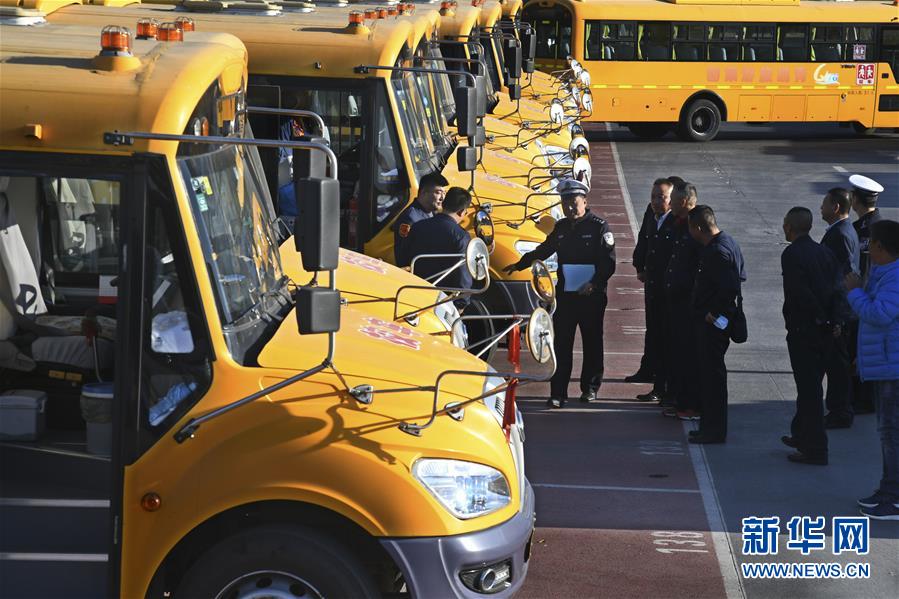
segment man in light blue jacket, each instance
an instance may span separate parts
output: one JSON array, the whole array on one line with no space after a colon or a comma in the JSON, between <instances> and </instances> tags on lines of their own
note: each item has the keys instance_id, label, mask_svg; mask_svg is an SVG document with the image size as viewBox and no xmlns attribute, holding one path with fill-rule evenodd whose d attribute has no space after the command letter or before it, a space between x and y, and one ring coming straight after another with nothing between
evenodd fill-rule
<instances>
[{"instance_id":1,"label":"man in light blue jacket","mask_svg":"<svg viewBox=\"0 0 899 599\"><path fill-rule=\"evenodd\" d=\"M875 404L882 447L883 471L879 489L871 496L858 500L863 515L876 519L899 520L899 222L883 220L871 225L871 235L869 248L871 265L867 284L862 289L860 278L854 272L845 276L849 303L859 319L858 353L857 364L859 375L863 381L873 381L875 390Z\"/></svg>"}]
</instances>

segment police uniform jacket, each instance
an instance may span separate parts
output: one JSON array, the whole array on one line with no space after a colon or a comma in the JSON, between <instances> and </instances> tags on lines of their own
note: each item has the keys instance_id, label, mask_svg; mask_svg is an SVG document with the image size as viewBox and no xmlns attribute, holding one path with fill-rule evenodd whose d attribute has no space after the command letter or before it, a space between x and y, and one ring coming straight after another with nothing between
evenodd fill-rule
<instances>
[{"instance_id":1,"label":"police uniform jacket","mask_svg":"<svg viewBox=\"0 0 899 599\"><path fill-rule=\"evenodd\" d=\"M842 273L859 272L859 260L860 252L858 236L848 217L833 224L825 233L820 243L833 252L842 269Z\"/></svg>"},{"instance_id":2,"label":"police uniform jacket","mask_svg":"<svg viewBox=\"0 0 899 599\"><path fill-rule=\"evenodd\" d=\"M665 291L668 298L673 301L686 301L690 299L697 273L700 253L703 248L702 244L695 240L689 232L688 219L669 216L668 219L674 219L673 230L673 243L671 255L664 277Z\"/></svg>"},{"instance_id":3,"label":"police uniform jacket","mask_svg":"<svg viewBox=\"0 0 899 599\"><path fill-rule=\"evenodd\" d=\"M784 295L783 314L787 331L804 332L820 328L825 325L843 323L848 315L848 306L843 289L841 268L832 253L813 240L807 235L803 235L792 242L783 252L781 256Z\"/></svg>"},{"instance_id":4,"label":"police uniform jacket","mask_svg":"<svg viewBox=\"0 0 899 599\"><path fill-rule=\"evenodd\" d=\"M876 222L880 221L883 217L877 208L872 211L862 216L852 224L855 230L859 241L860 259L859 263L860 273L863 277L867 274L870 262L869 254L870 234L870 226Z\"/></svg>"},{"instance_id":5,"label":"police uniform jacket","mask_svg":"<svg viewBox=\"0 0 899 599\"><path fill-rule=\"evenodd\" d=\"M568 218L557 221L554 228L543 242L536 248L522 257L518 264L525 267L538 259L544 260L553 254L557 254L559 266L557 290L560 294L564 288L563 264L592 264L596 268L591 281L598 291L605 291L608 280L615 271L616 264L614 246L614 238L605 220L592 213L588 209L585 217L579 221Z\"/></svg>"},{"instance_id":6,"label":"police uniform jacket","mask_svg":"<svg viewBox=\"0 0 899 599\"><path fill-rule=\"evenodd\" d=\"M412 227L407 240L407 248L410 261L417 256L424 254L465 254L470 238L469 234L447 214L441 213L415 223ZM428 278L449 268L458 262L460 258L445 258L443 259L427 259L416 261L415 274L424 278ZM470 289L473 284L472 278L466 266L462 265L446 276L441 282L441 286ZM459 299L459 303L466 304L467 297Z\"/></svg>"},{"instance_id":7,"label":"police uniform jacket","mask_svg":"<svg viewBox=\"0 0 899 599\"><path fill-rule=\"evenodd\" d=\"M647 251L648 253L649 236L656 230L656 219L650 202L647 207L638 233L636 242L632 257L632 264L639 274L645 270Z\"/></svg>"},{"instance_id":8,"label":"police uniform jacket","mask_svg":"<svg viewBox=\"0 0 899 599\"><path fill-rule=\"evenodd\" d=\"M651 294L662 293L664 284L664 278L672 252L675 236L674 232L675 216L670 210L664 217L660 225L654 221L652 225L652 230L648 238L645 268L646 276L646 290Z\"/></svg>"},{"instance_id":9,"label":"police uniform jacket","mask_svg":"<svg viewBox=\"0 0 899 599\"><path fill-rule=\"evenodd\" d=\"M721 232L713 238L709 244L703 247L700 253L698 270L692 296L692 306L695 314L699 317L704 317L708 312L715 316L724 314L729 317L735 309L737 296L741 294L741 282L746 280L744 261L740 247L732 237L725 232Z\"/></svg>"},{"instance_id":10,"label":"police uniform jacket","mask_svg":"<svg viewBox=\"0 0 899 599\"><path fill-rule=\"evenodd\" d=\"M408 266L411 262L411 257L407 251L408 243L408 238L411 232L412 225L418 222L432 217L433 213L426 211L416 199L402 212L393 224L394 238L394 253L396 265L401 267Z\"/></svg>"}]
</instances>

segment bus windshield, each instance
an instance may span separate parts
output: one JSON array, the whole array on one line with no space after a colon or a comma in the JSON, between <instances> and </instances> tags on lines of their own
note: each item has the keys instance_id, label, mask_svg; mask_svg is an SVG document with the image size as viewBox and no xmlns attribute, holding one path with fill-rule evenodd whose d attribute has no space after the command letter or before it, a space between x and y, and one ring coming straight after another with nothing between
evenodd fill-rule
<instances>
[{"instance_id":1,"label":"bus windshield","mask_svg":"<svg viewBox=\"0 0 899 599\"><path fill-rule=\"evenodd\" d=\"M275 218L257 151L253 146L228 145L209 153L182 158L178 161L216 297L216 301L229 349L236 360L242 361L246 353L259 339L271 321L290 300L285 277L282 270L274 226Z\"/></svg>"},{"instance_id":2,"label":"bus windshield","mask_svg":"<svg viewBox=\"0 0 899 599\"><path fill-rule=\"evenodd\" d=\"M454 148L454 142L448 130L448 120L454 116L455 106L451 94L447 95L449 89L448 76L443 74L414 73L417 86L430 127L433 145L442 166L446 163ZM446 69L442 61L428 60L423 63L425 68L442 70Z\"/></svg>"},{"instance_id":3,"label":"bus windshield","mask_svg":"<svg viewBox=\"0 0 899 599\"><path fill-rule=\"evenodd\" d=\"M418 87L411 76L407 73L396 72L391 80L396 99L406 141L412 155L412 163L416 175L419 179L426 174L439 170L439 163L436 155L437 151L433 142L435 134L439 136L440 132L432 132L431 124L427 118L425 103L418 91Z\"/></svg>"},{"instance_id":4,"label":"bus windshield","mask_svg":"<svg viewBox=\"0 0 899 599\"><path fill-rule=\"evenodd\" d=\"M437 104L439 107L443 120L448 122L455 118L456 107L452 92L450 77L444 73L440 75L434 75L433 80L435 91ZM443 60L443 56L439 46L435 44L427 49L426 54L428 61L425 63L427 68L447 70L447 65Z\"/></svg>"}]
</instances>

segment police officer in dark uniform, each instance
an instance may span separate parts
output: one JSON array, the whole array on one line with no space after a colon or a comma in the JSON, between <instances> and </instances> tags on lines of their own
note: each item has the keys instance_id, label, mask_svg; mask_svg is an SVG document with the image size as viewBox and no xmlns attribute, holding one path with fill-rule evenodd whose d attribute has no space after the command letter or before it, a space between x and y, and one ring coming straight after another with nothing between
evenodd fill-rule
<instances>
[{"instance_id":1,"label":"police officer in dark uniform","mask_svg":"<svg viewBox=\"0 0 899 599\"><path fill-rule=\"evenodd\" d=\"M828 459L828 443L825 427L823 403L823 388L824 366L833 347L833 328L845 319L848 307L842 285L842 273L834 255L809 237L813 219L811 211L803 207L793 207L785 216L783 226L785 237L790 244L783 252L781 258L784 295L783 314L787 331L787 345L797 391L796 412L791 424L791 435L782 437L782 442L798 451L787 456L791 462L826 466Z\"/></svg>"},{"instance_id":2,"label":"police officer in dark uniform","mask_svg":"<svg viewBox=\"0 0 899 599\"><path fill-rule=\"evenodd\" d=\"M700 379L701 418L699 431L692 431L688 440L692 443L722 443L726 440L727 428L727 407L728 395L725 356L730 341L728 329L729 322L737 311L736 300L741 294L741 283L746 280L744 261L740 247L732 237L718 228L714 212L709 206L698 205L689 212L690 235L704 246L700 253L699 265L691 299L692 315L697 345L699 351L696 372Z\"/></svg>"},{"instance_id":3,"label":"police officer in dark uniform","mask_svg":"<svg viewBox=\"0 0 899 599\"><path fill-rule=\"evenodd\" d=\"M397 218L393 225L394 237L394 255L396 265L402 267L409 266L411 259L407 250L407 241L413 224L422 220L429 218L440 211L449 181L437 172L424 175L420 180L418 194L416 198Z\"/></svg>"},{"instance_id":4,"label":"police officer in dark uniform","mask_svg":"<svg viewBox=\"0 0 899 599\"><path fill-rule=\"evenodd\" d=\"M882 185L872 179L859 174L855 174L849 177L849 181L853 188L851 192L851 202L853 211L859 216L853 225L859 240L860 258L859 265L862 281L866 281L870 263L869 253L870 233L870 226L879 221L883 218L877 207L878 196L884 189ZM863 382L857 374L853 372L852 381L852 397L853 409L856 414L874 413L873 395L874 391L872 382ZM858 319L849 320L848 345L850 360L855 362L857 351Z\"/></svg>"},{"instance_id":5,"label":"police officer in dark uniform","mask_svg":"<svg viewBox=\"0 0 899 599\"><path fill-rule=\"evenodd\" d=\"M849 331L854 325L850 323L843 323L835 332L834 351L829 354L830 360L826 366L827 386L825 402L828 412L825 418L826 428L849 428L853 422L854 414L852 406L851 361L849 350ZM860 250L858 237L849 219L851 201L849 191L843 188L832 188L826 194L821 205L821 216L829 225L820 243L833 253L844 275L850 272L859 273Z\"/></svg>"},{"instance_id":6,"label":"police officer in dark uniform","mask_svg":"<svg viewBox=\"0 0 899 599\"><path fill-rule=\"evenodd\" d=\"M667 369L667 395L675 404L663 411L664 416L677 417L683 420L698 420L701 411L698 375L695 371L695 358L697 354L695 335L690 317L691 311L691 297L698 269L700 253L703 247L689 232L688 218L689 212L697 204L698 194L695 186L689 183L675 186L671 196L674 241L670 259L664 276L665 294L668 312L668 335L666 353L669 359Z\"/></svg>"},{"instance_id":7,"label":"police officer in dark uniform","mask_svg":"<svg viewBox=\"0 0 899 599\"><path fill-rule=\"evenodd\" d=\"M471 204L471 195L465 188L453 187L447 191L442 203L442 211L432 217L416 222L412 227L408 237L407 249L410 261L421 254L465 254L471 236L459 225ZM429 279L451 268L459 262L459 258L435 258L419 260L415 266L414 274ZM463 265L449 272L441 281L440 285L454 288L471 289L473 285L472 277L467 267ZM468 305L471 296L465 295L453 301L461 310Z\"/></svg>"},{"instance_id":8,"label":"police officer in dark uniform","mask_svg":"<svg viewBox=\"0 0 899 599\"><path fill-rule=\"evenodd\" d=\"M603 349L603 322L607 301L607 283L615 270L614 238L606 221L594 214L587 208L586 195L590 189L587 185L574 179L565 179L557 186L566 218L557 222L545 241L532 251L527 253L517 262L506 266L503 271L509 273L527 268L537 259L545 259L555 253L558 257L557 307L553 317L555 336L554 344L557 363L557 368L551 380L549 406L556 409L564 406L573 363L573 346L576 329L580 328L583 347L583 362L580 379L581 401L588 402L595 399L602 380L604 370Z\"/></svg>"}]
</instances>

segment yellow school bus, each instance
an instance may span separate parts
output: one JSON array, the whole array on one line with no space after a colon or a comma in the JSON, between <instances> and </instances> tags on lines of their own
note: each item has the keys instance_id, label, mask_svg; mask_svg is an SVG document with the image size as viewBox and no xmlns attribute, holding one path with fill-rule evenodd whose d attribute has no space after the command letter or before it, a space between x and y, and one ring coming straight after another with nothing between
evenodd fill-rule
<instances>
[{"instance_id":1,"label":"yellow school bus","mask_svg":"<svg viewBox=\"0 0 899 599\"><path fill-rule=\"evenodd\" d=\"M705 3L694 0L532 0L526 4L522 17L537 24L539 56L548 70L565 68L564 60L569 54L591 74L595 110L589 119L627 124L636 135L657 138L673 128L684 140L705 141L715 138L722 122L835 122L852 125L860 131L899 126L899 26L895 2L848 2L783 0L751 0Z\"/></svg>"},{"instance_id":2,"label":"yellow school bus","mask_svg":"<svg viewBox=\"0 0 899 599\"><path fill-rule=\"evenodd\" d=\"M303 179L307 219L300 239L304 269L317 273L318 286L286 279L257 146L282 145L326 154L332 175L345 168L327 148L316 143L245 138L246 51L235 36L186 31L188 22L143 23L140 31L160 38L136 39L131 29L46 25L41 14L19 6L0 26L0 187L3 269L0 273L0 415L16 409L17 418L0 417L0 457L4 518L4 551L0 556L0 593L10 597L101 596L254 597L262 588L275 595L376 597L385 595L436 596L510 595L520 588L527 570L535 500L524 473L520 423L500 376L468 353L341 303L335 286L343 266L337 256L335 211L339 201L333 179ZM525 333L535 358L551 360L551 330L538 324Z\"/></svg>"},{"instance_id":3,"label":"yellow school bus","mask_svg":"<svg viewBox=\"0 0 899 599\"><path fill-rule=\"evenodd\" d=\"M228 31L243 41L249 51L249 104L314 110L326 121L331 146L341 162L341 246L390 262L394 262L392 222L416 196L419 178L432 171L444 171L452 184L469 186L471 173L457 173L451 139L438 149L431 144L436 139L424 114L413 81L403 69L412 53L407 44L411 25L402 18L369 19L360 24L334 24L332 16L318 12L300 13L273 9L263 16L252 6L236 6L207 2L185 2L177 9L177 15L192 18L198 31ZM491 285L484 297L485 310L495 314L526 313L539 303L528 273L502 274L501 267L515 261L546 237L531 219L522 221L524 195L514 207L492 199L525 192L523 187L479 170L474 173L476 209L462 225L474 234L476 215L489 212L495 226L491 261ZM142 5L119 8L75 5L63 7L47 15L49 22L77 24L104 22L128 24L149 16L167 20L176 14L172 6ZM278 137L280 122L270 117L249 115L257 136ZM261 156L271 187L276 178L277 156ZM286 58L288 50L291 56L303 55L309 59L301 61Z\"/></svg>"}]
</instances>

